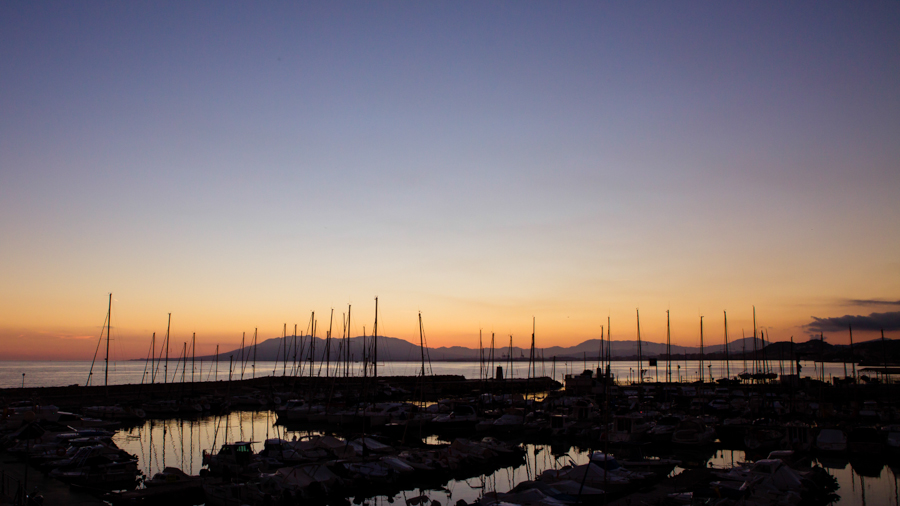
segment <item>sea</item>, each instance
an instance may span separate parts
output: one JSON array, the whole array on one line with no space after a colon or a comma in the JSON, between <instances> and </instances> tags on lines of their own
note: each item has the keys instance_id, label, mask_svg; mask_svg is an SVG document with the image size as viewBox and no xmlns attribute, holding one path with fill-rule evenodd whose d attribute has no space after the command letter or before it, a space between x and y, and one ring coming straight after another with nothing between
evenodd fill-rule
<instances>
[{"instance_id":1,"label":"sea","mask_svg":"<svg viewBox=\"0 0 900 506\"><path fill-rule=\"evenodd\" d=\"M170 360L167 364L142 361L109 362L108 370L104 362L78 361L0 361L0 388L65 386L76 385L130 384L173 382L209 381L251 378L261 376L300 374L309 377L309 363L297 364L277 362L237 363ZM505 362L500 361L484 366L476 361L435 361L425 365L426 375L460 375L470 379L493 376L498 366L503 368L505 378L526 378L529 364L524 361ZM701 361L671 361L668 374L665 361L657 361L654 367L646 360L640 364L645 382L663 381L692 382L700 379ZM595 360L546 360L535 364L537 376L546 376L562 382L567 374L580 374L587 370L595 371L601 365ZM703 379L708 381L756 370L752 361L703 361ZM852 364L800 361L800 376L823 377L830 382L831 378L853 374ZM378 376L415 376L421 374L422 363L399 361L378 363ZM619 383L638 381L638 361L612 361L609 369ZM796 363L772 360L766 366L768 371L778 374L797 374ZM332 362L327 370L324 363L313 363L314 375L321 377L343 375L342 366ZM362 375L363 364L356 361L350 365L349 375Z\"/></svg>"}]
</instances>

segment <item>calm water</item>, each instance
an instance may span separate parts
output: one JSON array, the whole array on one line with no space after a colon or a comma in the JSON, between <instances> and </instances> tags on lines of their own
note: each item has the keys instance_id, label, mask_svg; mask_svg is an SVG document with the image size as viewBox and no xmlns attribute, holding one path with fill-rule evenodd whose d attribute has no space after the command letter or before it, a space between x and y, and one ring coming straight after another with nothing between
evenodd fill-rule
<instances>
[{"instance_id":1,"label":"calm water","mask_svg":"<svg viewBox=\"0 0 900 506\"><path fill-rule=\"evenodd\" d=\"M262 449L262 441L269 437L298 438L319 432L290 431L274 424L275 416L272 412L238 412L223 416L213 416L192 420L146 421L143 425L118 431L114 439L117 444L128 452L138 456L140 468L145 475L150 476L167 466L174 466L196 475L202 466L202 451L217 448L225 441L250 440L257 451ZM441 490L414 490L402 492L391 498L380 497L371 502L388 504L392 498L394 504L406 504L406 499L424 494L449 506L461 499L471 503L489 491L506 492L522 481L533 479L544 470L558 468L569 463L583 464L587 462L590 449L584 448L529 444L525 446L526 452L525 464L500 469L491 474L464 480L452 480ZM846 460L834 459L821 462L840 484L838 506L892 505L899 506L898 479L899 468L862 462L859 470ZM726 468L745 459L744 452L735 450L716 450L693 457L680 454L676 458L692 460L699 465ZM682 468L675 468L674 474L681 472ZM442 442L431 438L430 443Z\"/></svg>"},{"instance_id":2,"label":"calm water","mask_svg":"<svg viewBox=\"0 0 900 506\"><path fill-rule=\"evenodd\" d=\"M262 441L270 437L279 437L287 439L322 433L303 431L290 431L274 424L275 416L273 412L236 412L228 415L201 418L196 420L172 420L164 421L148 420L143 425L118 431L114 439L117 445L138 457L140 470L148 477L168 466L174 466L196 475L202 467L202 452L217 448L225 441L255 441L253 450L260 451L263 446ZM554 454L549 445L526 445L526 463L515 467L503 468L491 474L467 480L454 480L447 484L444 490L421 492L446 504L452 504L461 498L471 503L485 493L493 491L505 492L524 480L532 479L546 469L557 468L572 462L582 464L587 462L589 454L586 450L569 448ZM420 495L417 490L402 492L396 496L396 500L404 499ZM441 443L437 438L431 438L428 443ZM382 496L378 502L388 499Z\"/></svg>"},{"instance_id":3,"label":"calm water","mask_svg":"<svg viewBox=\"0 0 900 506\"><path fill-rule=\"evenodd\" d=\"M258 362L254 368L250 363L243 370L237 365L229 373L229 364L197 361L192 368L190 360L184 369L180 362L170 361L167 369L160 364L155 372L145 362L118 362L109 364L109 384L138 384L142 382L162 382L165 377L171 382L190 381L209 381L243 377L247 378L292 372L291 363L285 368L281 362ZM83 385L87 382L91 368L91 361L0 361L0 388L20 387L24 383L26 387L49 386ZM576 361L539 362L536 366L538 374L562 381L566 374L580 374L585 368L596 369L597 361ZM462 375L472 380L481 377L479 362L433 362L425 371L430 374ZM410 376L420 374L421 366L420 362L385 362L379 364L379 376ZM699 377L699 361L672 361L672 381L696 381ZM611 370L621 383L637 379L637 361L617 361L612 363ZM726 377L726 365L724 361L705 361L704 379ZM645 381L655 381L658 373L660 380L666 380L665 362L659 362L658 367L649 367L644 361ZM825 363L825 378L844 376L844 365L839 363ZM821 364L803 361L801 376L819 377ZM104 381L104 363L94 363L91 385L102 385ZM770 361L770 370L777 374L791 374L791 364L787 362ZM528 367L526 362L514 362L511 377L519 378L526 376ZM729 372L733 376L745 370L743 361L730 361ZM361 363L351 365L351 375L361 374ZM326 370L316 363L316 375L325 376ZM308 375L308 364L304 364L302 371L293 370ZM339 373L336 365L332 364L330 375ZM510 376L505 363L495 363L504 367L506 377ZM851 366L847 366L848 373L852 372ZM749 362L747 368L753 368Z\"/></svg>"}]
</instances>

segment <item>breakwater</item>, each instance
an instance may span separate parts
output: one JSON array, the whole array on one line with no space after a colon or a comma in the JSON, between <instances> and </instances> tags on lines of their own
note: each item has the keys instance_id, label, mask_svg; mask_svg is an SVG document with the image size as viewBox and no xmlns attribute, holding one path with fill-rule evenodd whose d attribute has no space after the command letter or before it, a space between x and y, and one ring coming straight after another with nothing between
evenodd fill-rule
<instances>
[{"instance_id":1,"label":"breakwater","mask_svg":"<svg viewBox=\"0 0 900 506\"><path fill-rule=\"evenodd\" d=\"M443 375L426 377L396 376L374 378L352 377L329 378L282 376L268 376L239 380L207 382L150 383L140 384L100 386L29 387L0 389L0 397L4 402L29 401L55 405L63 409L77 409L82 407L103 404L135 405L151 400L207 396L218 397L237 395L251 391L270 394L302 392L306 394L314 393L327 397L339 396L344 398L364 396L378 398L385 396L403 400L419 399L427 401L433 401L445 396L471 395L478 392L499 394L512 393L523 394L555 390L561 387L560 383L545 377L528 379L486 380L470 379L455 375Z\"/></svg>"}]
</instances>

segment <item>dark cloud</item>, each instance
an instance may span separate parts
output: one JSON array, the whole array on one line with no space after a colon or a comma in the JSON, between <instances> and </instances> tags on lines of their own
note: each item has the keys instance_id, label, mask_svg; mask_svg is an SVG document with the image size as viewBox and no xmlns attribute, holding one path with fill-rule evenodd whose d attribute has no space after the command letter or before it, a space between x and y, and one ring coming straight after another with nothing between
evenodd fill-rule
<instances>
[{"instance_id":1,"label":"dark cloud","mask_svg":"<svg viewBox=\"0 0 900 506\"><path fill-rule=\"evenodd\" d=\"M813 316L813 322L807 325L806 328L815 332L825 332L846 331L850 325L855 330L882 330L889 331L900 330L900 310L895 312L873 313L867 316L857 315L846 315L839 317L821 318Z\"/></svg>"},{"instance_id":2,"label":"dark cloud","mask_svg":"<svg viewBox=\"0 0 900 506\"><path fill-rule=\"evenodd\" d=\"M846 301L846 305L855 306L900 306L900 300L896 301L885 300L879 299L851 299Z\"/></svg>"}]
</instances>

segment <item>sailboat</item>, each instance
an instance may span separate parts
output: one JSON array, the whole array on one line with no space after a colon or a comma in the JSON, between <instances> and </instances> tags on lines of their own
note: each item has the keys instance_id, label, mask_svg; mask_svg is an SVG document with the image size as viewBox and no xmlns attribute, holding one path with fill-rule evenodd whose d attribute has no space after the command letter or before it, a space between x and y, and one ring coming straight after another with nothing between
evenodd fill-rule
<instances>
[{"instance_id":1,"label":"sailboat","mask_svg":"<svg viewBox=\"0 0 900 506\"><path fill-rule=\"evenodd\" d=\"M104 386L108 386L109 358L110 333L111 325L111 309L112 293L109 293L108 306L108 310L105 323L106 323L106 351L104 377ZM96 359L96 357L103 339L102 333L98 343L85 386L90 386L93 373L93 369Z\"/></svg>"},{"instance_id":2,"label":"sailboat","mask_svg":"<svg viewBox=\"0 0 900 506\"><path fill-rule=\"evenodd\" d=\"M115 405L113 406L92 406L84 407L83 411L85 415L112 420L137 420L145 417L145 412L140 409L136 409ZM108 310L106 320L106 351L104 377L104 386L108 388L109 357L109 353L111 322L111 308L112 294L110 292L108 302ZM93 373L93 369L99 349L100 345L103 341L102 333L98 343L85 386L90 386Z\"/></svg>"}]
</instances>

